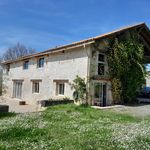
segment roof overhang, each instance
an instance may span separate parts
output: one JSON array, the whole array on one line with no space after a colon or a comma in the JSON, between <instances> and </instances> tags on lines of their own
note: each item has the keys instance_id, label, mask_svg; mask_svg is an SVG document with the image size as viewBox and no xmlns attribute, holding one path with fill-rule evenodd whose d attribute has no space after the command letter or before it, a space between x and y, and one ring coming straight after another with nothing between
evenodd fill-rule
<instances>
[{"instance_id":1,"label":"roof overhang","mask_svg":"<svg viewBox=\"0 0 150 150\"><path fill-rule=\"evenodd\" d=\"M83 40L69 44L65 45L50 49L46 50L42 52L37 53L25 56L22 57L15 60L11 60L3 62L1 63L3 64L5 64L3 65L8 64L19 61L32 58L33 57L38 57L51 54L64 51L73 49L79 47L91 44L95 42L97 40L98 40L111 37L124 32L129 30L138 29L141 33L141 38L142 36L145 42L146 44L147 42L147 47L149 46L150 48L150 31L148 27L147 27L145 23L140 23L138 24L122 28L108 33L104 34L91 38ZM146 53L150 53L150 49L146 50L149 51Z\"/></svg>"}]
</instances>

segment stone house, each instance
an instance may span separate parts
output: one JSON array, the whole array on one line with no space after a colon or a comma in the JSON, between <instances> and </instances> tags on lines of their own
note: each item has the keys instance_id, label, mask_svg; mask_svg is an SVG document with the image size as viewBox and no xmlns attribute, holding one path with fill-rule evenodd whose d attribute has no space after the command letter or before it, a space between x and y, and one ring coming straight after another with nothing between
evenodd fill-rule
<instances>
[{"instance_id":1,"label":"stone house","mask_svg":"<svg viewBox=\"0 0 150 150\"><path fill-rule=\"evenodd\" d=\"M81 77L86 79L87 84L88 98L88 103L91 105L111 105L113 102L111 91L111 82L108 75L108 68L106 51L108 50L108 41L116 37L126 36L131 31L135 31L140 37L144 45L145 51L145 62L150 61L150 32L147 26L143 23L127 27L105 34L77 42L47 50L42 52L37 53L30 55L14 60L3 62L4 82L5 91L3 94L10 97L25 100L27 103L34 104L38 101L52 98L53 99L62 99L66 97L73 99L73 90L70 86L77 75Z\"/></svg>"}]
</instances>

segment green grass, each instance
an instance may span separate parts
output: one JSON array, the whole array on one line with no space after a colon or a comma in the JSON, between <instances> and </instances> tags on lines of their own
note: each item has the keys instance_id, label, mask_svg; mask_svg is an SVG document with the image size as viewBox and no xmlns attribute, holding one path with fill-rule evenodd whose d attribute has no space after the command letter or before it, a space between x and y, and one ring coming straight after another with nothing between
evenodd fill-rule
<instances>
[{"instance_id":1,"label":"green grass","mask_svg":"<svg viewBox=\"0 0 150 150\"><path fill-rule=\"evenodd\" d=\"M3 112L1 113L0 114L0 119L7 117L12 117L17 115L14 113L8 113L4 112L6 113Z\"/></svg>"},{"instance_id":2,"label":"green grass","mask_svg":"<svg viewBox=\"0 0 150 150\"><path fill-rule=\"evenodd\" d=\"M136 118L132 116L125 114L121 114L108 110L99 110L93 109L89 107L79 106L81 107L71 104L67 105L62 105L50 107L44 112L25 114L12 115L5 117L0 117L0 149L5 150L5 149L12 150L43 150L52 150L56 150L60 149L67 150L106 150L110 149L114 150L133 149L150 149L150 122L149 118L145 119Z\"/></svg>"}]
</instances>

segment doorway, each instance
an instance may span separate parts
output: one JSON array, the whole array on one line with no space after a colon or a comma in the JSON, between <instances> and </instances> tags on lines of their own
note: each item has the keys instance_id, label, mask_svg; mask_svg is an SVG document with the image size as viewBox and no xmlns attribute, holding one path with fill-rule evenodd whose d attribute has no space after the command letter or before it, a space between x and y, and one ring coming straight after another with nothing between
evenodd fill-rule
<instances>
[{"instance_id":1,"label":"doorway","mask_svg":"<svg viewBox=\"0 0 150 150\"><path fill-rule=\"evenodd\" d=\"M107 83L95 83L94 88L94 94L95 98L94 105L96 105L104 107L107 105Z\"/></svg>"}]
</instances>

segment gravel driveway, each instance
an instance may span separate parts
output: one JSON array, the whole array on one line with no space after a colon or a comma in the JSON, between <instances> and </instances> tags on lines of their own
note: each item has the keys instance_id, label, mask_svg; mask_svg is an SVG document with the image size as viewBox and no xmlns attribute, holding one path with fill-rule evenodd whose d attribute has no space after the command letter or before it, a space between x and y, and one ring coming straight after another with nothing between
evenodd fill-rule
<instances>
[{"instance_id":1,"label":"gravel driveway","mask_svg":"<svg viewBox=\"0 0 150 150\"><path fill-rule=\"evenodd\" d=\"M150 104L139 104L137 105L129 106L125 106L123 105L117 108L114 108L112 109L118 112L131 114L131 115L139 117L146 117L150 116Z\"/></svg>"}]
</instances>

